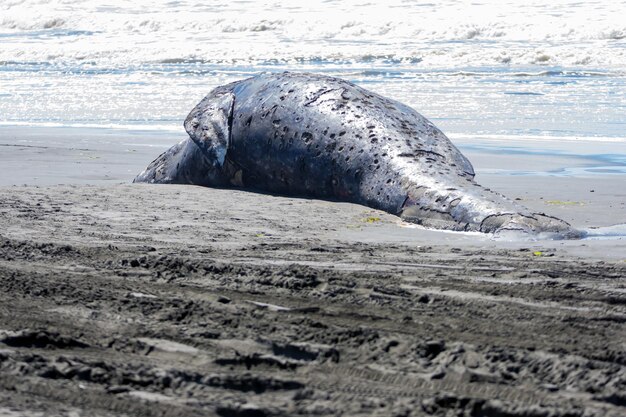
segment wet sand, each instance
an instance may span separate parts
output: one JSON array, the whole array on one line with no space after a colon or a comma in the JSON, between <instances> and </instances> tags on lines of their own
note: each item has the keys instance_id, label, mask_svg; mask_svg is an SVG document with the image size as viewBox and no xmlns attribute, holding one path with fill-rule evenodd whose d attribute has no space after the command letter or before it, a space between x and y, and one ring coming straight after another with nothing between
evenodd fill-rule
<instances>
[{"instance_id":1,"label":"wet sand","mask_svg":"<svg viewBox=\"0 0 626 417\"><path fill-rule=\"evenodd\" d=\"M169 134L104 132L85 129L29 130L1 127L0 132L0 161L5 167L0 192L0 415L220 415L225 416L322 415L623 416L626 385L626 245L623 239L567 241L496 241L485 236L438 232L402 226L394 216L357 205L188 186L132 185L128 181L173 140ZM477 170L478 182L536 209L561 218L583 229L626 222L624 175L594 172L604 145L576 155L495 155L499 147L460 145ZM580 167L577 176L548 173L560 167Z\"/></svg>"}]
</instances>

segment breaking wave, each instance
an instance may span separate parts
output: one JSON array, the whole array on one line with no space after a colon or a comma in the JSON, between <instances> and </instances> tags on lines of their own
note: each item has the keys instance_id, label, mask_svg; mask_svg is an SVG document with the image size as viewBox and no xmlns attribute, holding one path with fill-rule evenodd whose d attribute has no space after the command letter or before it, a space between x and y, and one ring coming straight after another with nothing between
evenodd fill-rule
<instances>
[{"instance_id":1,"label":"breaking wave","mask_svg":"<svg viewBox=\"0 0 626 417\"><path fill-rule=\"evenodd\" d=\"M459 0L447 0L433 4L395 0L382 5L354 0L312 0L305 3L280 3L275 1L198 3L186 1L135 2L127 3L69 0L48 3L38 0L9 1L0 4L0 37L4 46L0 49L0 61L94 62L98 64L125 65L147 62L190 62L197 61L217 63L316 62L363 63L378 62L426 67L460 67L494 65L514 66L518 65L561 66L588 68L626 67L626 1L596 3L593 7L569 0L515 2L489 0L469 3Z\"/></svg>"}]
</instances>

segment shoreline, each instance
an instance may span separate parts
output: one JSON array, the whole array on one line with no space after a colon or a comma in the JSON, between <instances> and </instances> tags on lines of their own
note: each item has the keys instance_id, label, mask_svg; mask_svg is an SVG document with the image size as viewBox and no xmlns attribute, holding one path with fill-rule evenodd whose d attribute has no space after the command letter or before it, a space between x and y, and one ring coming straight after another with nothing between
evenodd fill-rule
<instances>
[{"instance_id":1,"label":"shoreline","mask_svg":"<svg viewBox=\"0 0 626 417\"><path fill-rule=\"evenodd\" d=\"M626 177L626 142L564 142L545 140L541 142L490 138L478 142L473 140L454 140L455 144L472 163L476 172L476 181L481 185L492 189L536 211L559 217L579 228L590 228L626 224L626 191L622 188ZM128 184L159 154L187 136L182 127L179 132L152 130L128 130L60 127L56 128L35 128L0 126L0 160L5 174L0 177L0 187L19 185L40 186L67 184L101 185L108 184Z\"/></svg>"},{"instance_id":2,"label":"shoreline","mask_svg":"<svg viewBox=\"0 0 626 417\"><path fill-rule=\"evenodd\" d=\"M541 176L591 178L626 176L626 138L578 138L567 139L547 136L530 138L492 135L452 135L452 141L472 163L478 176ZM6 163L18 157L25 157L27 161L37 161L64 163L63 158L74 159L76 164L92 159L89 169L101 165L125 165L126 171L110 170L121 180L130 180L162 152L188 136L183 127L168 129L121 129L105 127L29 126L0 125L0 146L3 150L2 162ZM69 164L66 171L60 167L51 172L58 182L33 177L29 167L21 167L21 172L11 172L0 179L0 185L26 184L30 185L55 184L62 183L64 171L66 183L74 183L77 179L73 174L76 169ZM96 178L92 179L109 181L115 178Z\"/></svg>"}]
</instances>

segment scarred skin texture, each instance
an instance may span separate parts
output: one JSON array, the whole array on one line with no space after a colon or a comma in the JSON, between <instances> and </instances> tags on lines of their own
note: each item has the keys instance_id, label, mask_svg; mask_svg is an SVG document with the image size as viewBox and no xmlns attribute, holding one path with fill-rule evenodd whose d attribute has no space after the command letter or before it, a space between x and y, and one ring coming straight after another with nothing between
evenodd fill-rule
<instances>
[{"instance_id":1,"label":"scarred skin texture","mask_svg":"<svg viewBox=\"0 0 626 417\"><path fill-rule=\"evenodd\" d=\"M191 111L184 124L189 137L161 155L136 177L135 182L192 184L214 187L242 187L265 192L353 202L398 215L406 221L437 229L499 233L510 231L560 238L580 238L580 233L562 220L539 213L534 213L499 194L482 187L475 182L473 166L439 129L410 107L374 93L341 79L321 75L286 72L263 74L216 88Z\"/></svg>"}]
</instances>

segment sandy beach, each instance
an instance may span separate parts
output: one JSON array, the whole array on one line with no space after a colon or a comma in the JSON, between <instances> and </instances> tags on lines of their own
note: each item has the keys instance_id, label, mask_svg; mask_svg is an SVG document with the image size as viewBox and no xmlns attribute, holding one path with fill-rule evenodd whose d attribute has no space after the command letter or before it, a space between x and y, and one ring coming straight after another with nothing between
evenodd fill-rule
<instances>
[{"instance_id":1,"label":"sandy beach","mask_svg":"<svg viewBox=\"0 0 626 417\"><path fill-rule=\"evenodd\" d=\"M565 241L503 241L483 235L438 232L404 225L394 216L358 205L198 187L131 184L132 178L158 154L184 136L174 133L68 128L26 128L0 126L0 161L4 167L0 190L0 415L285 416L305 415L622 416L626 402L625 303L626 243L622 237ZM477 181L533 209L557 216L584 230L626 223L624 176L607 165L605 148L624 155L623 144L590 143L564 144L538 141L515 151L516 143L470 142L455 141L477 170Z\"/></svg>"}]
</instances>

